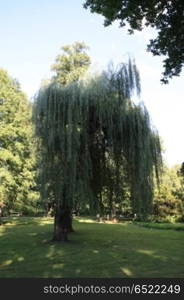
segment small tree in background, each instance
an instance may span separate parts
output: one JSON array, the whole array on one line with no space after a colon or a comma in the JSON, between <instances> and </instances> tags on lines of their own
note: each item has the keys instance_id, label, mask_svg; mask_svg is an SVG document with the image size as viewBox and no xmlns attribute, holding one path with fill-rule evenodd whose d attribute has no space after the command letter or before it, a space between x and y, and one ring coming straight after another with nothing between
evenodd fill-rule
<instances>
[{"instance_id":1,"label":"small tree in background","mask_svg":"<svg viewBox=\"0 0 184 300\"><path fill-rule=\"evenodd\" d=\"M154 208L153 212L157 221L174 221L180 220L183 214L183 206L184 194L181 177L179 174L179 166L176 165L175 167L169 168L165 165L163 169L162 179L159 186L159 190L157 187L155 190L153 204L154 202Z\"/></svg>"},{"instance_id":2,"label":"small tree in background","mask_svg":"<svg viewBox=\"0 0 184 300\"><path fill-rule=\"evenodd\" d=\"M61 48L63 50L63 54L57 56L55 63L52 67L52 69L56 74L52 77L53 81L60 83L64 85L79 80L80 77L83 76L89 67L91 62L90 63L90 58L86 52L86 51L90 48L84 44L86 43L78 42L73 43L75 44L70 45L66 45Z\"/></svg>"}]
</instances>

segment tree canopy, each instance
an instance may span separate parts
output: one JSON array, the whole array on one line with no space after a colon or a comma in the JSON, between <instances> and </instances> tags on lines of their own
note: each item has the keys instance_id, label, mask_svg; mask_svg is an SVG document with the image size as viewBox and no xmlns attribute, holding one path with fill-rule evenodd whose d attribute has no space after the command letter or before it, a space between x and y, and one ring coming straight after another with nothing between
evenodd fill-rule
<instances>
[{"instance_id":1,"label":"tree canopy","mask_svg":"<svg viewBox=\"0 0 184 300\"><path fill-rule=\"evenodd\" d=\"M151 51L153 55L163 55L167 57L163 61L164 72L161 80L165 83L168 83L168 80L174 76L178 76L181 72L184 61L184 1L182 0L165 1L161 0L148 0L144 1L140 0L136 1L128 0L86 0L83 7L88 8L93 12L101 14L105 17L105 26L109 25L116 20L120 21L121 28L127 24L129 25L129 33L133 33L136 30L142 30L144 26L149 26L156 29L158 33L157 37L155 39L151 39L148 45L148 51Z\"/></svg>"},{"instance_id":2,"label":"tree canopy","mask_svg":"<svg viewBox=\"0 0 184 300\"><path fill-rule=\"evenodd\" d=\"M33 134L33 128L31 120L32 116L31 107L25 95L21 90L19 83L15 79L11 78L5 70L0 69L0 201L5 209L9 212L11 209L19 211L26 212L30 204L34 206L33 202L34 194L33 190L35 185L35 172L34 168L35 162L35 157L33 151L33 142L32 138Z\"/></svg>"},{"instance_id":3,"label":"tree canopy","mask_svg":"<svg viewBox=\"0 0 184 300\"><path fill-rule=\"evenodd\" d=\"M86 71L90 65L90 58L87 53L88 47L85 43L81 42L75 42L74 44L70 45L66 45L61 48L63 52L63 53L57 56L56 59L55 63L52 67L52 70L56 73L54 77L53 76L53 80L58 82L62 84L67 84L70 82L77 81Z\"/></svg>"}]
</instances>

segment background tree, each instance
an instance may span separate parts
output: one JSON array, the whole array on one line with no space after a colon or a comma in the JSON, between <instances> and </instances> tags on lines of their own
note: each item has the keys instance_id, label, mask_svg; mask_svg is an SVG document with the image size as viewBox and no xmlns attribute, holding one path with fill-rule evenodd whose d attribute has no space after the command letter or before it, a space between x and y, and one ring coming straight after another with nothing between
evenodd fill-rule
<instances>
[{"instance_id":1,"label":"background tree","mask_svg":"<svg viewBox=\"0 0 184 300\"><path fill-rule=\"evenodd\" d=\"M182 201L182 215L180 219L182 221L184 221L184 164L183 162L181 166L177 166L177 175L180 181L180 185L179 188L176 189L175 193L178 198Z\"/></svg>"},{"instance_id":2,"label":"background tree","mask_svg":"<svg viewBox=\"0 0 184 300\"><path fill-rule=\"evenodd\" d=\"M35 157L33 149L33 128L31 119L32 117L32 112L31 107L24 93L21 91L20 86L17 81L11 78L6 71L0 69L0 202L3 207L3 211L10 213L11 210L16 210L20 212L27 213L32 209L34 212L35 202L39 195L34 191L35 183Z\"/></svg>"},{"instance_id":3,"label":"background tree","mask_svg":"<svg viewBox=\"0 0 184 300\"><path fill-rule=\"evenodd\" d=\"M86 52L89 48L84 44L86 43L78 42L73 43L75 44L70 45L66 45L61 48L63 50L63 54L57 56L55 64L52 66L52 70L57 74L53 77L53 80L65 85L69 83L70 82L77 81L81 76L85 74L90 65L90 58Z\"/></svg>"},{"instance_id":4,"label":"background tree","mask_svg":"<svg viewBox=\"0 0 184 300\"><path fill-rule=\"evenodd\" d=\"M41 89L35 101L34 117L36 125L36 131L42 151L42 183L44 195L52 195L55 205L54 240L62 240L64 232L68 230L71 210L76 204L76 198L88 204L91 210L98 212L103 209L103 191L109 196L109 203L112 203L112 197L119 199L123 177L130 188L132 209L139 217L146 216L151 211L154 172L158 180L161 164L161 152L159 138L157 132L153 131L150 122L148 113L143 105L135 105L130 99L135 88L140 93L140 79L135 65L130 60L128 64L122 64L117 71L111 70L87 81L75 81L65 86L55 82ZM113 191L109 190L114 186Z\"/></svg>"},{"instance_id":5,"label":"background tree","mask_svg":"<svg viewBox=\"0 0 184 300\"><path fill-rule=\"evenodd\" d=\"M105 26L109 25L116 20L120 21L121 28L127 24L130 26L129 33L133 33L136 30L142 30L146 25L156 29L158 33L157 37L155 39L151 39L148 47L148 51L151 51L153 55L163 55L167 57L163 62L164 71L162 81L167 84L169 78L180 75L184 61L184 0L168 1L158 0L134 1L130 0L126 1L118 0L86 0L84 6L86 8L90 8L91 12L102 14L105 18Z\"/></svg>"},{"instance_id":6,"label":"background tree","mask_svg":"<svg viewBox=\"0 0 184 300\"><path fill-rule=\"evenodd\" d=\"M182 220L184 213L184 191L183 186L182 179L179 173L179 167L181 167L177 165L171 168L170 168L165 165L163 169L162 179L160 183L159 190L157 187L155 190L153 204L154 202L154 208L153 212L155 216L155 219L159 221L173 221Z\"/></svg>"},{"instance_id":7,"label":"background tree","mask_svg":"<svg viewBox=\"0 0 184 300\"><path fill-rule=\"evenodd\" d=\"M180 175L184 178L184 162L183 162L179 171Z\"/></svg>"}]
</instances>

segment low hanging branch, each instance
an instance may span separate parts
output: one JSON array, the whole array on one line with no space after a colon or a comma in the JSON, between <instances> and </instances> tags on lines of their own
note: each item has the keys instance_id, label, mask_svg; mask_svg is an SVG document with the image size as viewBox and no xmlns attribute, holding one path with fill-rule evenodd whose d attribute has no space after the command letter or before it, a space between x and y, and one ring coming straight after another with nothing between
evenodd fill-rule
<instances>
[{"instance_id":1,"label":"low hanging branch","mask_svg":"<svg viewBox=\"0 0 184 300\"><path fill-rule=\"evenodd\" d=\"M35 103L34 117L36 124L36 132L40 142L42 157L41 173L44 197L53 197L55 205L55 223L54 240L61 240L71 225L71 219L70 215L75 200L84 201L90 205L91 209L98 210L102 207L102 191L105 186L109 191L113 185L121 186L120 167L127 174L126 183L130 188L133 211L139 215L147 215L151 208L154 173L159 181L162 160L159 137L156 131L152 129L148 113L145 107L141 105L136 105L130 100L134 89L140 94L140 81L136 66L129 61L128 65L123 64L115 71L104 72L99 76L89 80L77 82L64 86L54 83L40 90ZM112 185L108 187L108 174L112 174L116 170L117 177L111 176ZM113 191L118 194L120 189Z\"/></svg>"}]
</instances>

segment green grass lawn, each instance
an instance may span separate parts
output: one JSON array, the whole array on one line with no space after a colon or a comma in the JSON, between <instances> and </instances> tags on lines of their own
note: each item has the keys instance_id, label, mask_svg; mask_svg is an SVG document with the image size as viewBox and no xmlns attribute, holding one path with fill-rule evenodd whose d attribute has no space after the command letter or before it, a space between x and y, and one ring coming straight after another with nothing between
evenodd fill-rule
<instances>
[{"instance_id":1,"label":"green grass lawn","mask_svg":"<svg viewBox=\"0 0 184 300\"><path fill-rule=\"evenodd\" d=\"M128 277L132 278L151 277L173 277L184 278L184 231L165 229L144 228L144 227L129 223L115 224L101 224L89 219L76 218L74 222L75 233L70 234L68 243L52 243L53 222L53 218L25 218L13 218L10 222L0 226L0 278L23 277L48 277L53 278L60 277L103 277L107 278L114 277Z\"/></svg>"}]
</instances>

